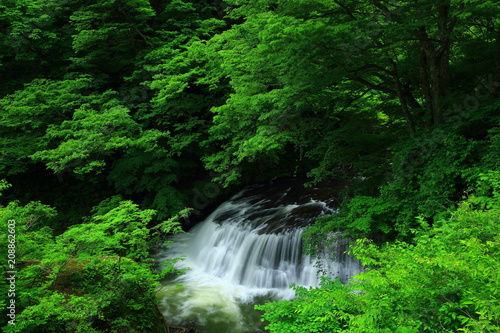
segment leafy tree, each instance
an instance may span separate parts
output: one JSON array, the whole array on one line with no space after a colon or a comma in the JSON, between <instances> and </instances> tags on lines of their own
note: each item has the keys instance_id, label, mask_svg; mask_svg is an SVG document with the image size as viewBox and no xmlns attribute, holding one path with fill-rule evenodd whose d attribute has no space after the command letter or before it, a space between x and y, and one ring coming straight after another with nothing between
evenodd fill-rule
<instances>
[{"instance_id":1,"label":"leafy tree","mask_svg":"<svg viewBox=\"0 0 500 333\"><path fill-rule=\"evenodd\" d=\"M266 329L272 332L343 332L348 329L349 317L356 313L358 304L356 295L346 293L346 286L337 281L332 281L324 280L319 289L309 289L302 287L294 287L297 298L291 301L280 301L270 302L263 305L256 306L257 309L266 311L262 318L270 322Z\"/></svg>"},{"instance_id":2,"label":"leafy tree","mask_svg":"<svg viewBox=\"0 0 500 333\"><path fill-rule=\"evenodd\" d=\"M462 0L419 1L317 0L233 0L205 2L186 0L98 0L93 2L60 0L33 1L9 0L0 5L0 176L15 185L2 196L0 220L16 219L19 245L19 314L23 324L4 328L8 331L122 331L161 332L164 328L154 300L154 286L161 277L152 267L148 258L150 248L162 242L162 234L180 231L178 220L189 215L193 187L201 181L214 178L228 185L306 174L315 180L348 179L349 188L341 194L345 199L337 215L322 218L308 230L306 241L311 252L327 246L333 232L340 230L360 240L354 251L371 269L349 287L325 280L319 289L296 288L297 300L263 305L272 331L343 332L498 331L497 256L498 174L499 140L498 122L500 67L499 7L496 1ZM1 181L0 190L7 190L8 184Z\"/></svg>"},{"instance_id":3,"label":"leafy tree","mask_svg":"<svg viewBox=\"0 0 500 333\"><path fill-rule=\"evenodd\" d=\"M96 215L92 217L91 222L70 227L63 235L59 236L58 241L66 254L73 255L78 254L81 256L86 255L90 257L94 257L98 254L116 255L136 259L145 259L148 255L148 246L149 230L146 226L150 222L156 211L150 210L140 211L138 206L129 201L122 201L117 207L102 215Z\"/></svg>"},{"instance_id":4,"label":"leafy tree","mask_svg":"<svg viewBox=\"0 0 500 333\"><path fill-rule=\"evenodd\" d=\"M26 172L31 162L29 157L36 152L46 147L43 138L49 125L58 125L70 117L75 109L90 101L89 90L93 88L93 83L91 78L87 76L78 76L64 80L58 80L36 79L25 85L25 88L14 93L6 96L0 100L0 107L3 111L0 116L0 128L2 161L0 171L4 176Z\"/></svg>"},{"instance_id":5,"label":"leafy tree","mask_svg":"<svg viewBox=\"0 0 500 333\"><path fill-rule=\"evenodd\" d=\"M210 73L212 82L222 77L228 77L233 91L225 105L213 109L215 114L210 141L222 144L223 149L205 157L207 166L218 171L230 170L245 163L262 164L268 161L278 164L283 153L289 156L295 153L299 161L305 156L314 158L313 163L322 163L311 175L320 176L323 171L330 175L354 163L360 169L370 163L382 164L387 154L387 144L418 133L443 122L454 114L449 97L464 93L464 86L448 85L450 75L458 75L459 66L450 68L450 58L473 67L476 73L492 73L495 49L497 7L490 2L478 7L461 1L423 2L400 1L390 4L378 1L354 1L344 2L304 1L286 2L264 1L233 1L231 14L243 21L207 42L208 53L215 56L214 71ZM472 64L466 55L480 43L485 51L480 59ZM315 149L317 142L324 142L320 149ZM461 42L465 39L473 39L473 43ZM405 122L409 130L405 134L403 126Z\"/></svg>"},{"instance_id":6,"label":"leafy tree","mask_svg":"<svg viewBox=\"0 0 500 333\"><path fill-rule=\"evenodd\" d=\"M71 15L71 19L76 33L73 39L72 46L77 56L72 59L75 65L90 70L98 70L98 73L107 73L111 74L122 72L130 65L140 49L151 44L146 35L151 29L148 25L148 21L156 14L148 0L131 1L113 0L103 1L83 5Z\"/></svg>"},{"instance_id":7,"label":"leafy tree","mask_svg":"<svg viewBox=\"0 0 500 333\"><path fill-rule=\"evenodd\" d=\"M373 196L359 193L351 198L346 198L339 212L331 216L321 218L306 232L307 246L312 252L323 247L330 238L326 236L334 230L342 231L351 237L369 237L380 241L397 238L412 239L411 229L418 226L413 216L420 216L430 223L448 216L462 196L477 180L477 174L482 171L479 162L485 142L468 140L461 136L447 133L436 128L433 132L409 140L394 147L395 154L390 161L391 168L386 181Z\"/></svg>"},{"instance_id":8,"label":"leafy tree","mask_svg":"<svg viewBox=\"0 0 500 333\"><path fill-rule=\"evenodd\" d=\"M138 118L147 123L154 122L155 126L168 130L171 134L167 142L172 154L179 156L185 156L189 159L197 158L205 152L205 147L200 147L200 143L207 139L208 130L212 123L211 107L223 103L222 99L225 95L226 84L211 84L205 80L208 66L211 59L205 54L200 41L205 40L223 29L226 23L212 15L213 8L207 4L187 1L173 1L167 5L159 15L168 23L160 30L162 44L146 55L144 67L149 71L155 73L147 84L155 93L152 99L153 108L138 113Z\"/></svg>"},{"instance_id":9,"label":"leafy tree","mask_svg":"<svg viewBox=\"0 0 500 333\"><path fill-rule=\"evenodd\" d=\"M8 325L3 329L7 332L24 332L28 331L47 332L73 331L78 332L107 332L112 331L135 332L166 332L163 321L156 307L155 295L156 276L147 268L127 258L113 257L97 257L90 260L83 261L72 259L59 266L50 266L52 271L45 286L39 286L23 293L21 297L29 300L28 304L16 318L16 325ZM27 268L22 277L33 279L48 267L42 264Z\"/></svg>"},{"instance_id":10,"label":"leafy tree","mask_svg":"<svg viewBox=\"0 0 500 333\"><path fill-rule=\"evenodd\" d=\"M75 164L81 164L74 168L74 173L85 173L93 171L99 172L105 165L105 158L110 157L119 150L130 148L142 148L147 151L156 147L156 141L165 134L155 130L142 131L140 126L130 117L128 109L120 104L118 100L112 98L115 92L108 92L101 96L99 110L95 110L98 100L83 105L74 112L71 120L64 121L59 125L53 125L48 128L44 139L53 141L57 140L61 142L56 148L48 150L40 150L33 154L33 158L45 161L48 167L55 172L59 172Z\"/></svg>"},{"instance_id":11,"label":"leafy tree","mask_svg":"<svg viewBox=\"0 0 500 333\"><path fill-rule=\"evenodd\" d=\"M36 62L41 56L38 45L29 40L34 38L47 47L52 59L58 66L49 73L37 70L1 94L0 109L5 110L0 117L0 137L2 137L0 173L15 184L13 197L27 201L40 199L60 208L67 204L52 195L42 197L27 188L23 191L20 186L41 173L46 178L42 163L57 176L57 181L65 182L65 186L47 181L46 187L62 188L72 186L90 188L95 198L81 211L85 215L93 204L116 192L158 211L158 219L168 218L190 199L188 192L197 178L209 177L197 161L204 151L197 142L205 140L212 117L208 110L218 98L207 98L208 88L202 87L183 92L168 100L160 96L150 104L158 85L150 89L154 75L182 75L187 71L199 70L199 64L191 58L183 60L186 46L200 39L206 39L223 27L224 23L212 5L186 1L151 2L147 1L99 1L93 4L77 1L55 0L31 5L20 0L3 5L7 11L2 12L2 29L7 33L1 42L8 46L2 54L8 72L16 71L28 61ZM52 47L57 44L60 52L53 52ZM184 167L177 167L181 161Z\"/></svg>"},{"instance_id":12,"label":"leafy tree","mask_svg":"<svg viewBox=\"0 0 500 333\"><path fill-rule=\"evenodd\" d=\"M69 59L72 54L71 43L71 36L72 32L69 21L69 17L76 2L64 0L51 0L37 1L14 0L2 2L0 6L0 43L1 47L0 58L0 76L2 83L0 90L0 97L13 92L32 80L36 78L44 78L61 79L65 74L65 68L69 63Z\"/></svg>"}]
</instances>

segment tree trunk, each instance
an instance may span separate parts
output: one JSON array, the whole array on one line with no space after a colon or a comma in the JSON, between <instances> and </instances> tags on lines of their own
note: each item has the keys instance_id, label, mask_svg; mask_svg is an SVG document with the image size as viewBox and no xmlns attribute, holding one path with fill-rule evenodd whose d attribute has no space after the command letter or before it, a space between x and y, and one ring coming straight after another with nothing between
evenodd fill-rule
<instances>
[{"instance_id":1,"label":"tree trunk","mask_svg":"<svg viewBox=\"0 0 500 333\"><path fill-rule=\"evenodd\" d=\"M403 89L398 72L396 63L392 60L390 60L391 66L392 66L394 85L396 92L402 108L403 114L406 120L409 130L410 137L415 137L416 129L413 118L408 107L408 101L403 90Z\"/></svg>"},{"instance_id":2,"label":"tree trunk","mask_svg":"<svg viewBox=\"0 0 500 333\"><path fill-rule=\"evenodd\" d=\"M436 8L438 13L437 22L437 31L438 39L431 39L428 34L425 25L416 30L416 35L420 42L421 47L420 60L420 69L421 85L426 103L427 112L431 112L427 116L430 120L430 125L436 125L443 122L443 113L445 108L444 101L448 94L447 90L450 52L451 46L451 41L450 36L456 22L455 18L450 19L449 15L450 5L450 0L444 0Z\"/></svg>"},{"instance_id":3,"label":"tree trunk","mask_svg":"<svg viewBox=\"0 0 500 333\"><path fill-rule=\"evenodd\" d=\"M443 120L443 100L447 95L447 91L446 87L448 74L448 68L449 62L447 56L445 57L441 54L433 55L429 62L429 72L430 90L432 101L432 121L433 125L440 124Z\"/></svg>"},{"instance_id":4,"label":"tree trunk","mask_svg":"<svg viewBox=\"0 0 500 333\"><path fill-rule=\"evenodd\" d=\"M425 122L422 124L428 126L433 123L432 115L433 105L432 101L433 101L431 93L431 86L429 82L428 73L428 62L425 50L422 46L420 52L420 64L419 62L420 70L420 74L421 86L425 103L425 111L424 116Z\"/></svg>"},{"instance_id":5,"label":"tree trunk","mask_svg":"<svg viewBox=\"0 0 500 333\"><path fill-rule=\"evenodd\" d=\"M500 27L499 27L497 35L495 50L495 65L493 74L492 87L491 86L493 98L494 97L500 97L500 44Z\"/></svg>"}]
</instances>

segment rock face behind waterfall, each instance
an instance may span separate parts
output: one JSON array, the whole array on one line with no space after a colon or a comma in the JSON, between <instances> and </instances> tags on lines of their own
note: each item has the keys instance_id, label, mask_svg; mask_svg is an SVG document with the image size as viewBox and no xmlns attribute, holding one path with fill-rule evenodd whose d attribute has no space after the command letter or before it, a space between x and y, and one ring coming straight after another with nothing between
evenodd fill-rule
<instances>
[{"instance_id":1,"label":"rock face behind waterfall","mask_svg":"<svg viewBox=\"0 0 500 333\"><path fill-rule=\"evenodd\" d=\"M310 287L318 286L321 274L344 281L361 270L359 263L344 254L346 242L338 247L336 254L331 254L340 260L313 259L302 253L302 242L301 235L305 227L317 217L335 212L335 197L329 187L316 187L305 189L299 181L293 180L274 184L256 185L247 188L219 206L213 213L189 232L176 237L174 245L164 256L169 257L182 256L186 259L178 263L178 268L190 269L176 281L184 287L176 292L184 296L179 316L184 317L194 308L201 305L221 308L241 316L238 304L252 302L256 296L270 296L280 299L289 299L295 296L290 286L295 285ZM172 300L170 299L165 311L172 317Z\"/></svg>"}]
</instances>

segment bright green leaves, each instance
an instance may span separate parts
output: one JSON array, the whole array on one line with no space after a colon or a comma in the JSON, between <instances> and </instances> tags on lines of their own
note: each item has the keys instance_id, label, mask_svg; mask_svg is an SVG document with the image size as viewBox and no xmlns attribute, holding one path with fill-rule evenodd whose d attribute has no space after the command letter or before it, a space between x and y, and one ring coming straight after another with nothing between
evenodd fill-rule
<instances>
[{"instance_id":1,"label":"bright green leaves","mask_svg":"<svg viewBox=\"0 0 500 333\"><path fill-rule=\"evenodd\" d=\"M82 257L92 257L98 254L103 255L115 255L137 259L145 259L148 255L148 246L149 230L145 227L151 220L156 211L152 210L147 210L141 211L138 206L129 201L122 201L117 207L102 215L96 215L92 218L90 223L86 223L70 227L63 235L58 238L58 244L63 248L66 253L73 256L78 255Z\"/></svg>"},{"instance_id":2,"label":"bright green leaves","mask_svg":"<svg viewBox=\"0 0 500 333\"><path fill-rule=\"evenodd\" d=\"M1 196L3 191L11 187L12 185L8 183L5 179L0 179L0 196Z\"/></svg>"},{"instance_id":3,"label":"bright green leaves","mask_svg":"<svg viewBox=\"0 0 500 333\"><path fill-rule=\"evenodd\" d=\"M266 311L263 317L270 322L267 328L272 332L302 331L307 332L459 332L497 332L500 328L500 286L499 282L500 262L499 185L497 175L483 175L481 182L489 185L492 190L490 195L483 197L483 201L488 201L487 209L473 197L462 202L450 218L442 220L417 232L411 244L403 242L394 242L378 245L366 239L357 240L351 251L367 267L367 271L357 275L350 285L342 285L338 282L324 283L321 288L313 289L296 288L297 300L270 303L257 307ZM426 224L420 217L420 223Z\"/></svg>"},{"instance_id":4,"label":"bright green leaves","mask_svg":"<svg viewBox=\"0 0 500 333\"><path fill-rule=\"evenodd\" d=\"M57 267L50 267L36 264L27 268L21 275L32 273L29 277L35 284L24 288L21 292L21 299L29 299L29 303L19 301L15 304L24 308L17 308L16 325L4 326L4 332L25 332L29 331L44 332L60 332L66 330L72 330L76 332L102 332L111 330L125 332L159 332L163 322L161 315L157 312L155 300L155 277L148 268L128 258L114 257L101 257L90 260L70 260ZM50 284L45 287L38 286L40 277L41 269L52 269L53 273L49 277ZM34 274L38 268L38 275Z\"/></svg>"},{"instance_id":5,"label":"bright green leaves","mask_svg":"<svg viewBox=\"0 0 500 333\"><path fill-rule=\"evenodd\" d=\"M266 328L271 332L276 333L299 332L320 332L324 333L333 332L345 332L352 311L355 311L356 300L357 296L353 293L347 293L348 287L344 286L338 281L324 281L321 288L315 289L308 289L301 287L295 287L295 291L297 295L296 299L289 301L269 302L264 305L256 306L256 309L264 310L263 320L271 322Z\"/></svg>"},{"instance_id":6,"label":"bright green leaves","mask_svg":"<svg viewBox=\"0 0 500 333\"><path fill-rule=\"evenodd\" d=\"M89 298L72 295L68 296L61 293L55 293L41 299L38 304L28 307L17 316L16 325L9 325L4 328L4 332L27 332L31 331L46 332L57 330L63 331L69 329L82 332L95 333L100 332L92 328L92 325L88 318L99 317L99 306L94 302L89 302Z\"/></svg>"},{"instance_id":7,"label":"bright green leaves","mask_svg":"<svg viewBox=\"0 0 500 333\"><path fill-rule=\"evenodd\" d=\"M322 1L230 1L230 16L240 18L242 22L207 42L208 52L216 54L212 63L218 64L219 74L211 73L212 78L226 76L233 91L224 105L214 108L214 125L211 129L211 140L220 144L223 149L204 158L209 168L219 171L228 170L244 162L265 164L265 161L280 161L280 153L290 147L302 150L319 165L311 174L319 178L333 174L346 165L354 165L366 170L373 164L385 163L383 159L377 159L372 155L387 156L387 145L409 135L402 125L408 125L410 137L432 125L443 123L448 93L454 89L462 93L463 87L448 86L448 76L457 75L458 66L449 68L450 59L482 58L480 62L469 63L477 74L493 67L491 54L481 55L470 53L472 46L465 46L460 37L473 31L477 44L490 50L493 45L490 41L495 33L494 14L487 18L476 18L474 8L459 1L438 3L427 1L401 1L396 4L377 1L326 2ZM265 129L270 118L283 123L284 130L270 131ZM314 144L309 144L307 136L313 136ZM484 27L482 19L492 23ZM460 15L470 13L467 19ZM371 169L367 173L382 171ZM483 66L489 61L490 67Z\"/></svg>"},{"instance_id":8,"label":"bright green leaves","mask_svg":"<svg viewBox=\"0 0 500 333\"><path fill-rule=\"evenodd\" d=\"M0 206L0 221L4 227L1 231L1 239L0 246L7 250L7 225L9 220L15 220L16 262L19 264L25 261L39 260L44 254L48 247L53 241L52 231L50 228L53 224L56 213L55 209L39 202L31 202L23 206L17 202L12 202L4 207Z\"/></svg>"},{"instance_id":9,"label":"bright green leaves","mask_svg":"<svg viewBox=\"0 0 500 333\"><path fill-rule=\"evenodd\" d=\"M42 138L50 124L59 124L64 120L70 118L74 110L90 100L86 93L93 85L92 80L86 76L81 76L70 79L60 81L40 79L35 80L26 85L24 89L0 99L0 128L1 146L0 171L9 174L15 174L26 170L30 162L27 157L46 146Z\"/></svg>"},{"instance_id":10,"label":"bright green leaves","mask_svg":"<svg viewBox=\"0 0 500 333\"><path fill-rule=\"evenodd\" d=\"M161 240L160 234L179 231L177 220L190 214L185 207L192 185L208 175L201 165L217 171L225 184L307 174L317 180L352 179L351 197L334 217L325 217L308 230L309 249L325 246L334 231L344 230L356 236L413 241L383 246L361 243L355 249L366 265L381 266L360 278L364 281L351 288L327 282L318 290L297 289L298 300L264 306L271 330L317 332L407 332L449 330L498 331L498 236L498 197L490 198L499 190L498 170L500 136L497 130L491 130L489 148L485 140L497 117L495 64L498 45L498 5L496 1L413 1L235 0L202 2L186 0L152 1L145 0L47 1L9 0L0 4L0 174L16 186L4 196L23 194L22 201L39 200L56 205L61 215L82 210L85 222L65 230L65 222L53 237L54 209L40 203L12 203L0 209L1 219L19 219L19 251L23 264L19 281L23 311L21 331L152 331L154 278L145 262L151 245ZM477 178L483 183L461 208L456 205ZM91 214L92 204L117 193ZM59 183L43 169L44 165L58 176Z\"/></svg>"},{"instance_id":11,"label":"bright green leaves","mask_svg":"<svg viewBox=\"0 0 500 333\"><path fill-rule=\"evenodd\" d=\"M57 238L57 249L70 256L83 259L105 255L125 257L140 261L144 260L148 257L152 239L163 233L181 232L178 222L172 219L160 223L153 233L148 227L156 215L156 211L151 209L141 210L138 205L130 201L121 201L117 202L118 198L113 199L104 201L100 206L96 207L95 213L88 222L70 227L66 232ZM162 230L157 231L158 227Z\"/></svg>"},{"instance_id":12,"label":"bright green leaves","mask_svg":"<svg viewBox=\"0 0 500 333\"><path fill-rule=\"evenodd\" d=\"M208 129L211 124L210 108L221 103L225 87L218 82L210 87L204 80L208 69L213 65L207 65L209 57L201 40L209 38L224 27L225 22L213 17L213 7L207 3L176 0L167 2L158 13L158 19L163 24L156 30L158 47L151 49L141 61L148 72L153 73L152 78L145 83L154 93L150 103L136 114L136 119L144 123L154 124L154 128L159 128L170 133L168 139L164 141L170 155L191 160L195 155L197 159L206 152L199 144L207 139Z\"/></svg>"},{"instance_id":13,"label":"bright green leaves","mask_svg":"<svg viewBox=\"0 0 500 333\"><path fill-rule=\"evenodd\" d=\"M57 81L58 80L37 79L25 85L24 90L19 90L12 94L4 97L0 101L3 110L2 115L2 126L16 128L23 131L32 132L40 128L44 128L49 121L56 122L67 117L72 114L73 110L89 99L85 95L93 86L92 79L88 76L83 75L68 79Z\"/></svg>"},{"instance_id":14,"label":"bright green leaves","mask_svg":"<svg viewBox=\"0 0 500 333\"><path fill-rule=\"evenodd\" d=\"M437 129L425 136L419 137L397 146L397 152L392 160L392 175L377 197L357 196L348 202L334 217L320 219L308 231L306 237L308 249L318 249L330 245L326 240L333 230L346 230L355 235L371 234L373 239L384 240L384 234L396 231L399 237L412 238L411 245L403 242L387 243L380 247L365 239L359 240L353 250L354 254L370 271L357 276L352 288L359 290L357 300L348 303L356 306L356 315L350 317L347 332L411 332L430 331L496 332L500 327L500 289L498 281L500 247L499 238L499 179L497 171L485 171L485 167L496 166L496 136L493 130L490 145L471 140ZM460 203L454 212L449 211L452 203L459 201L463 192L456 187L471 190L473 183L475 194ZM479 163L481 155L489 162L485 165ZM315 301L311 292L308 297Z\"/></svg>"},{"instance_id":15,"label":"bright green leaves","mask_svg":"<svg viewBox=\"0 0 500 333\"><path fill-rule=\"evenodd\" d=\"M114 257L102 257L82 266L81 273L74 272L73 277L76 286L86 291L90 299L95 298L100 308L100 318L106 321L108 326L114 327L114 329L129 332L135 331L146 332L154 332L156 327L161 327L162 319L156 308L155 293L156 277L149 268L128 258ZM101 332L103 328L96 323L95 325Z\"/></svg>"},{"instance_id":16,"label":"bright green leaves","mask_svg":"<svg viewBox=\"0 0 500 333\"><path fill-rule=\"evenodd\" d=\"M214 108L214 126L210 129L211 141L222 142L223 150L205 158L209 167L218 171L229 169L243 162L270 161L276 162L288 143L299 145L298 116L308 108L308 97L314 94L324 78L311 63L310 43L299 38L301 21L291 17L282 17L268 13L263 13L248 18L243 24L237 26L212 39L207 46L217 53L216 61L220 63L221 72L213 73L214 77L223 74L229 78L231 87L234 91L224 105Z\"/></svg>"},{"instance_id":17,"label":"bright green leaves","mask_svg":"<svg viewBox=\"0 0 500 333\"><path fill-rule=\"evenodd\" d=\"M384 62L384 54L376 48L362 54L348 55L342 45L351 45L357 32L368 33L357 26L369 22L371 18L364 14L361 24L348 15L345 8L314 1L289 4L262 1L258 2L234 2L239 7L236 11L246 13L245 21L208 41L207 48L213 59L211 63L218 65L217 72L209 72L212 78L226 76L233 91L224 105L211 109L215 114L210 141L221 145L223 149L204 158L208 167L218 171L230 170L237 165L254 164L267 165L291 164L289 160L284 163L283 152L296 160L296 169L301 169L303 156L320 165L312 174L319 179L336 172L342 167L383 148L376 144L392 138L380 138L380 132L390 126L392 131L386 132L388 137L401 130L401 117L397 113L392 90L384 86L391 85L391 79L386 77L389 71L388 62ZM362 10L355 4L350 4L352 11ZM363 165L380 162L366 159ZM316 8L316 14L310 14L312 6ZM369 43L361 48L372 46L372 39Z\"/></svg>"},{"instance_id":18,"label":"bright green leaves","mask_svg":"<svg viewBox=\"0 0 500 333\"><path fill-rule=\"evenodd\" d=\"M387 245L380 249L364 245L361 240L353 252L365 263L379 267L359 276L363 282L357 286L364 292L363 296L373 308L386 308L391 311L384 314L377 324L390 328L391 317L406 313L403 324L438 332L441 326L453 331L471 329L475 331L487 322L490 328L498 329L499 318L491 313L497 313L500 308L498 279L500 247L498 245L498 204L486 211L475 209L467 202L448 220L443 221L436 227L418 237L415 246L400 244ZM359 326L367 324L357 320ZM364 310L368 315L370 306ZM482 317L482 313L489 314Z\"/></svg>"},{"instance_id":19,"label":"bright green leaves","mask_svg":"<svg viewBox=\"0 0 500 333\"><path fill-rule=\"evenodd\" d=\"M54 149L39 151L33 154L33 158L44 161L50 169L57 173L69 167L74 167L74 173L88 173L94 171L99 172L105 165L105 159L110 157L116 152L134 148L149 151L156 147L157 140L166 135L156 130L142 131L140 126L131 117L128 109L123 106L115 99L111 99L95 109L94 103L84 105L75 111L71 120L64 121L59 125L49 126L45 139L61 143ZM106 102L106 93L102 99Z\"/></svg>"},{"instance_id":20,"label":"bright green leaves","mask_svg":"<svg viewBox=\"0 0 500 333\"><path fill-rule=\"evenodd\" d=\"M199 143L206 140L212 116L209 110L214 105L220 105L224 87L214 89L216 95L210 96L208 84L196 82L204 77L206 58L188 55L187 48L195 42L208 38L224 27L225 23L215 11L213 4L179 0L150 3L146 0L104 0L91 3L81 1L49 0L42 3L17 0L1 5L7 10L0 14L2 33L0 44L7 45L18 37L29 52L29 45L36 46L25 37L29 29L40 28L39 42L43 42L45 33L57 32L58 42L65 44L55 53L50 40L46 44L53 51L47 56L41 57L35 46L33 55L15 58L14 52L7 46L0 56L5 65L0 72L5 79L0 101L0 172L5 176L29 175L38 178L44 164L49 171L41 177L48 183L59 180L63 187L72 187L75 182L88 188L95 196L93 202L97 202L111 194L112 189L127 198L140 198L140 204L158 211L157 219L167 218L185 204L181 191L188 191L194 179L192 169L198 175L203 168L197 162L206 151ZM21 70L34 57L40 70L25 69L32 75L24 77ZM11 81L5 72L21 77L14 87L7 87ZM45 58L58 63L57 68L49 68L45 76ZM53 195L48 194L40 199L60 207ZM178 171L179 159L184 163L184 171ZM92 204L82 205L82 211L88 211ZM184 189L176 183L183 178ZM151 104L156 89L160 92ZM50 177L50 172L55 173L57 177ZM25 81L30 82L21 89ZM148 88L150 82L154 90ZM27 190L29 196L33 191Z\"/></svg>"},{"instance_id":21,"label":"bright green leaves","mask_svg":"<svg viewBox=\"0 0 500 333\"><path fill-rule=\"evenodd\" d=\"M198 161L204 152L198 143L206 139L212 116L208 110L219 103L224 87L215 89L217 96L209 96L208 84L196 82L205 75L202 66L206 59L186 56L186 48L194 42L209 38L226 25L212 4L192 1L102 0L92 2L59 0L36 1L14 0L0 4L0 77L3 84L0 91L0 173L16 186L5 195L20 196L26 202L33 198L58 206L59 216L50 207L37 203L23 205L14 202L0 209L1 220L14 218L18 221L19 269L18 322L24 322L10 331L56 332L68 331L89 332L162 332L163 319L156 309L154 290L158 276L148 259L152 247L161 245L165 234L182 231L177 220L189 214L187 209L174 216L188 200L180 192L189 192L191 184L206 175ZM154 92L145 85L157 78L160 84L153 89L164 90L154 102L149 103ZM89 211L93 204L114 193L117 199L104 203L94 215ZM63 216L69 212L80 217L69 222ZM55 218L65 221L53 231ZM173 271L172 263L166 262L166 273ZM59 177L51 177L50 170Z\"/></svg>"},{"instance_id":22,"label":"bright green leaves","mask_svg":"<svg viewBox=\"0 0 500 333\"><path fill-rule=\"evenodd\" d=\"M6 227L8 220L15 220L16 252L15 265L16 269L16 325L7 325L2 328L5 332L60 332L68 329L77 332L99 332L110 331L133 332L162 332L163 320L156 307L155 290L160 273L151 268L150 249L165 233L182 232L175 218L159 223L155 229L149 229L156 211L152 210L143 210L130 201L122 201L116 197L105 201L95 208L95 214L85 222L70 228L62 234L54 238L52 230L48 227L55 215L54 209L36 202L22 206L13 201L4 207L0 206L0 221ZM1 286L3 296L2 304L6 305L8 287L5 279ZM164 274L173 272L172 263L167 261ZM1 238L2 248L7 248L7 238L4 231Z\"/></svg>"}]
</instances>

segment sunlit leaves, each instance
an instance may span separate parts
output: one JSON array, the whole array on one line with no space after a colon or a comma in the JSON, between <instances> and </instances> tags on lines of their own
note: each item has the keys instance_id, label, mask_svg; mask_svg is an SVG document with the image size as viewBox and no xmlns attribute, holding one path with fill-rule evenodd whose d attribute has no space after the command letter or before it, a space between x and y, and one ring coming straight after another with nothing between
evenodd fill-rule
<instances>
[{"instance_id":1,"label":"sunlit leaves","mask_svg":"<svg viewBox=\"0 0 500 333\"><path fill-rule=\"evenodd\" d=\"M273 333L297 332L344 332L348 327L349 319L355 309L357 295L348 292L347 288L338 281L324 281L321 288L315 289L308 289L301 287L295 287L295 291L297 295L296 299L289 301L270 302L264 305L256 306L256 308L265 311L263 318L271 323L265 328Z\"/></svg>"},{"instance_id":2,"label":"sunlit leaves","mask_svg":"<svg viewBox=\"0 0 500 333\"><path fill-rule=\"evenodd\" d=\"M127 332L150 332L164 323L156 308L155 293L159 272L153 270L148 259L152 238L156 236L158 240L163 233L181 232L179 224L174 218L162 223L153 230L148 228L156 212L152 210L143 210L130 201L122 201L117 197L104 202L95 209L95 214L82 224L76 225L57 237L53 238L53 231L45 225L56 215L54 209L36 202L22 206L14 201L5 207L0 206L0 221L7 226L7 221L15 219L16 237L16 325L7 325L2 329L6 332L51 332L69 329L80 332L102 332L109 329ZM174 271L170 262L166 262L164 274ZM6 297L8 287L6 283L2 283L1 287ZM3 246L7 249L7 236L3 235Z\"/></svg>"},{"instance_id":3,"label":"sunlit leaves","mask_svg":"<svg viewBox=\"0 0 500 333\"><path fill-rule=\"evenodd\" d=\"M477 203L474 197L461 203L459 208L447 219L439 221L433 227L425 226L424 230L415 231L416 235L412 243L390 242L380 245L366 239L358 239L351 252L366 266L367 271L356 276L350 285L328 283L317 289L296 288L297 300L271 303L258 307L266 311L263 318L270 321L268 328L271 332L307 331L330 332L452 332L497 332L500 328L500 290L499 277L500 267L499 206L500 189L494 175L483 175L481 182L489 183L493 193L483 199L490 202L487 209ZM419 218L420 223L425 223Z\"/></svg>"},{"instance_id":4,"label":"sunlit leaves","mask_svg":"<svg viewBox=\"0 0 500 333\"><path fill-rule=\"evenodd\" d=\"M140 126L130 117L129 110L113 99L104 103L97 111L92 104L84 105L74 112L72 119L64 121L59 125L50 125L44 138L48 140L61 142L57 148L38 152L33 154L33 158L45 161L48 167L57 173L72 165L76 164L75 173L86 173L94 171L100 171L105 165L105 160L119 150L125 151L131 148L141 148L147 151L155 148L157 140L166 135L156 130L142 131Z\"/></svg>"},{"instance_id":5,"label":"sunlit leaves","mask_svg":"<svg viewBox=\"0 0 500 333\"><path fill-rule=\"evenodd\" d=\"M30 162L28 156L43 148L45 144L42 138L50 124L54 127L72 116L74 110L89 102L90 98L87 94L93 85L92 80L87 76L78 76L74 78L60 81L55 80L37 79L26 85L24 89L0 99L0 115L1 157L0 170L9 174L14 174L26 170Z\"/></svg>"},{"instance_id":6,"label":"sunlit leaves","mask_svg":"<svg viewBox=\"0 0 500 333\"><path fill-rule=\"evenodd\" d=\"M102 215L97 215L92 218L91 222L71 227L63 235L58 238L58 242L65 248L67 253L73 256L78 255L82 255L94 256L98 254L102 255L106 254L123 256L136 259L140 258L144 259L148 253L148 244L149 230L145 227L155 213L153 210L139 210L138 206L128 201L120 202L119 206Z\"/></svg>"},{"instance_id":7,"label":"sunlit leaves","mask_svg":"<svg viewBox=\"0 0 500 333\"><path fill-rule=\"evenodd\" d=\"M0 222L7 226L9 220L14 220L15 224L14 228L15 232L16 257L18 265L24 261L37 260L42 256L46 249L53 240L51 227L53 223L54 218L57 214L56 209L38 202L31 202L23 206L18 202L11 202L4 207L0 205ZM8 230L5 227L1 232L1 246L7 249L8 240L7 235Z\"/></svg>"}]
</instances>

